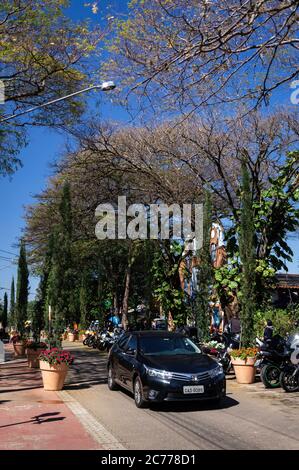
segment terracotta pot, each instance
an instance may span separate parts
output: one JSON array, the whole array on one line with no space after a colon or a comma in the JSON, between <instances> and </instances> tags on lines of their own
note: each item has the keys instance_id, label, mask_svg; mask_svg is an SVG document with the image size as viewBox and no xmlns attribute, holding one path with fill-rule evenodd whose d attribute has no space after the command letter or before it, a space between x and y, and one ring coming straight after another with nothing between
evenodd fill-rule
<instances>
[{"instance_id":1,"label":"terracotta pot","mask_svg":"<svg viewBox=\"0 0 299 470\"><path fill-rule=\"evenodd\" d=\"M75 334L69 333L68 336L68 341L73 342L76 340L76 336Z\"/></svg>"},{"instance_id":2,"label":"terracotta pot","mask_svg":"<svg viewBox=\"0 0 299 470\"><path fill-rule=\"evenodd\" d=\"M69 366L65 363L57 365L51 365L47 362L43 361L39 361L39 365L42 373L42 375L44 390L53 391L57 391L62 390Z\"/></svg>"},{"instance_id":3,"label":"terracotta pot","mask_svg":"<svg viewBox=\"0 0 299 470\"><path fill-rule=\"evenodd\" d=\"M23 357L25 354L25 350L26 348L24 343L14 343L13 345L14 349L14 353L16 357Z\"/></svg>"},{"instance_id":4,"label":"terracotta pot","mask_svg":"<svg viewBox=\"0 0 299 470\"><path fill-rule=\"evenodd\" d=\"M39 368L39 356L43 348L42 348L35 350L28 348L27 349L27 353L28 367L31 368Z\"/></svg>"},{"instance_id":5,"label":"terracotta pot","mask_svg":"<svg viewBox=\"0 0 299 470\"><path fill-rule=\"evenodd\" d=\"M249 384L254 383L255 379L256 369L254 365L257 358L253 357L249 357L246 361L239 358L232 358L232 365L233 365L236 377L237 383L244 384Z\"/></svg>"}]
</instances>

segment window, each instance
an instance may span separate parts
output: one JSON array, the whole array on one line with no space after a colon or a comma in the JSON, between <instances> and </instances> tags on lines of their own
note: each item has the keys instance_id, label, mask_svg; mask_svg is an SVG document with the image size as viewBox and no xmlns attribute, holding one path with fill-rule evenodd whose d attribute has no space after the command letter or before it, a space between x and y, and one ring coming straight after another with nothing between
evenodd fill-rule
<instances>
[{"instance_id":1,"label":"window","mask_svg":"<svg viewBox=\"0 0 299 470\"><path fill-rule=\"evenodd\" d=\"M136 351L137 349L137 339L135 335L132 335L129 340L125 347L124 348L125 351L129 350L128 349Z\"/></svg>"},{"instance_id":2,"label":"window","mask_svg":"<svg viewBox=\"0 0 299 470\"><path fill-rule=\"evenodd\" d=\"M124 349L127 342L128 342L129 336L130 335L126 334L125 335L121 337L118 343L119 348Z\"/></svg>"}]
</instances>

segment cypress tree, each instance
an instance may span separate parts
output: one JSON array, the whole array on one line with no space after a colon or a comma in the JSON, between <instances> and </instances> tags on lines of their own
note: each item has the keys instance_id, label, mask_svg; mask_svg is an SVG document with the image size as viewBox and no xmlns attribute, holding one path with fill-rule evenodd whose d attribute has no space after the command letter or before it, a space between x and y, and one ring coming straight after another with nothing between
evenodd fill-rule
<instances>
[{"instance_id":1,"label":"cypress tree","mask_svg":"<svg viewBox=\"0 0 299 470\"><path fill-rule=\"evenodd\" d=\"M18 332L23 335L25 331L25 322L27 318L28 293L29 287L29 274L27 265L25 244L22 239L20 247L20 251L18 263L17 293L16 298L16 324Z\"/></svg>"},{"instance_id":2,"label":"cypress tree","mask_svg":"<svg viewBox=\"0 0 299 470\"><path fill-rule=\"evenodd\" d=\"M16 327L15 310L15 288L14 277L13 277L11 282L10 299L9 321L9 325L12 327Z\"/></svg>"},{"instance_id":3,"label":"cypress tree","mask_svg":"<svg viewBox=\"0 0 299 470\"><path fill-rule=\"evenodd\" d=\"M209 309L209 305L211 290L213 279L213 271L211 262L210 247L210 234L212 223L212 209L210 193L206 190L205 195L205 199L203 211L203 245L198 252L198 260L199 262L197 274L197 289L195 303L195 318L200 340L205 340L209 338L209 328L210 322Z\"/></svg>"},{"instance_id":4,"label":"cypress tree","mask_svg":"<svg viewBox=\"0 0 299 470\"><path fill-rule=\"evenodd\" d=\"M8 319L8 297L6 292L5 291L3 305L2 323L2 327L5 329L7 327Z\"/></svg>"},{"instance_id":5,"label":"cypress tree","mask_svg":"<svg viewBox=\"0 0 299 470\"><path fill-rule=\"evenodd\" d=\"M88 302L89 304L89 293L88 276L86 272L84 272L81 278L81 282L79 294L80 310L80 325L82 328L86 328L87 326Z\"/></svg>"},{"instance_id":6,"label":"cypress tree","mask_svg":"<svg viewBox=\"0 0 299 470\"><path fill-rule=\"evenodd\" d=\"M35 337L38 338L41 330L45 328L48 330L49 328L48 314L47 293L47 288L49 276L51 270L51 266L54 246L54 236L51 232L49 239L41 273L40 277L40 281L37 290L36 296L36 300L33 312L32 325L33 332Z\"/></svg>"},{"instance_id":7,"label":"cypress tree","mask_svg":"<svg viewBox=\"0 0 299 470\"><path fill-rule=\"evenodd\" d=\"M239 239L240 259L242 268L241 299L241 325L242 337L241 335L242 346L247 347L252 346L254 339L254 314L256 307L256 288L255 269L256 265L255 246L255 231L250 178L248 169L246 163L242 162L242 169L241 204L240 228Z\"/></svg>"},{"instance_id":8,"label":"cypress tree","mask_svg":"<svg viewBox=\"0 0 299 470\"><path fill-rule=\"evenodd\" d=\"M71 200L70 187L68 183L65 183L63 188L61 201L59 206L60 222L55 228L53 232L53 251L50 270L47 283L47 304L51 306L53 316L52 325L54 334L57 340L63 331L66 325L79 320L77 314L78 308L78 304L76 284L76 278L74 273L72 255L72 223Z\"/></svg>"}]
</instances>

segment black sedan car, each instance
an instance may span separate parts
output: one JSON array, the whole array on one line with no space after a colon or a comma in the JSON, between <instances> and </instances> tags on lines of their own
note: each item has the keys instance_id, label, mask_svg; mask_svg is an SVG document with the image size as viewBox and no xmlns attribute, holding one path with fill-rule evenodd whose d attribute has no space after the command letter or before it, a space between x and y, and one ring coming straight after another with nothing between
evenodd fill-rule
<instances>
[{"instance_id":1,"label":"black sedan car","mask_svg":"<svg viewBox=\"0 0 299 470\"><path fill-rule=\"evenodd\" d=\"M181 334L162 331L140 331L124 333L114 345L110 351L108 361L108 386L110 390L114 390L119 386L123 387L134 394L136 406L140 408L154 402L171 401L183 401L212 399L219 402L225 397L226 389L225 377L222 367L212 358L202 353L200 349L188 338Z\"/></svg>"}]
</instances>

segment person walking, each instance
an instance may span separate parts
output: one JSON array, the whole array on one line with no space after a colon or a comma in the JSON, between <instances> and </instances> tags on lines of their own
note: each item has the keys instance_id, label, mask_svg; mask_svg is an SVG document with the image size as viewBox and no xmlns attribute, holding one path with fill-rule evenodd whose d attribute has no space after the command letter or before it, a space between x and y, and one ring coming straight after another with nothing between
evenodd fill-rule
<instances>
[{"instance_id":1,"label":"person walking","mask_svg":"<svg viewBox=\"0 0 299 470\"><path fill-rule=\"evenodd\" d=\"M230 326L230 330L231 334L240 334L241 330L241 325L240 320L237 315L236 313L235 313L230 321L229 326Z\"/></svg>"},{"instance_id":2,"label":"person walking","mask_svg":"<svg viewBox=\"0 0 299 470\"><path fill-rule=\"evenodd\" d=\"M266 325L264 331L264 342L269 343L272 341L273 337L273 330L274 330L272 321L270 320L269 319L266 323Z\"/></svg>"}]
</instances>

